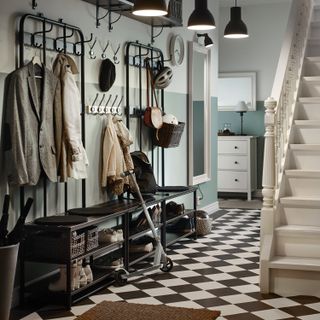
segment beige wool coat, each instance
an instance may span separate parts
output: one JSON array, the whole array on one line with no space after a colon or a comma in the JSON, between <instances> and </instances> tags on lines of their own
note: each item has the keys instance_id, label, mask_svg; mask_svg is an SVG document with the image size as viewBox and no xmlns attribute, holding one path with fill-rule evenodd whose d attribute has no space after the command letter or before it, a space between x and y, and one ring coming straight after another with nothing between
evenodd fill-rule
<instances>
[{"instance_id":1,"label":"beige wool coat","mask_svg":"<svg viewBox=\"0 0 320 320\"><path fill-rule=\"evenodd\" d=\"M108 191L116 195L124 193L129 186L130 182L128 177L121 177L122 173L128 170L133 170L134 166L130 154L130 146L133 142L132 138L129 131L123 123L121 119L117 116L107 115L103 137L102 158L102 175L101 177L102 187L106 187Z\"/></svg>"}]
</instances>

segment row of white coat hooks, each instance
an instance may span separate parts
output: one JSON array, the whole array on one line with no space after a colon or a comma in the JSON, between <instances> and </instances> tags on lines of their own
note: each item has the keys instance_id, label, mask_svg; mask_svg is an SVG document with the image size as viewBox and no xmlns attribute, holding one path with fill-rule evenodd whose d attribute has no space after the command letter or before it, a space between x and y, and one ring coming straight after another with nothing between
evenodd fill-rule
<instances>
[{"instance_id":1,"label":"row of white coat hooks","mask_svg":"<svg viewBox=\"0 0 320 320\"><path fill-rule=\"evenodd\" d=\"M92 104L87 107L87 112L90 114L97 115L101 115L108 114L122 116L122 107L121 107L123 100L123 96L121 96L121 97L118 103L117 103L119 96L117 95L113 98L111 93L105 103L106 94L103 94L99 104L96 104L97 101L99 97L99 93L97 93L95 98Z\"/></svg>"}]
</instances>

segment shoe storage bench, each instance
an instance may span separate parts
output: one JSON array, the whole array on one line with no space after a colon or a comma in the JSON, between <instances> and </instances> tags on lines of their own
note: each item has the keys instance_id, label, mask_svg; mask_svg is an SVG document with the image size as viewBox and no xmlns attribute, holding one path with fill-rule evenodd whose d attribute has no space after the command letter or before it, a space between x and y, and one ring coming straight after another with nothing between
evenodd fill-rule
<instances>
[{"instance_id":1,"label":"shoe storage bench","mask_svg":"<svg viewBox=\"0 0 320 320\"><path fill-rule=\"evenodd\" d=\"M101 261L99 267L95 266L97 259L102 260L105 256L107 262L113 256L123 259L124 268L128 270L140 261L152 256L154 250L147 253L132 254L129 250L131 242L148 234L150 228L135 231L130 228L132 216L143 210L138 200L119 199L95 206L78 210L92 210L96 215L87 216L87 222L74 225L41 225L33 223L26 224L26 238L21 248L20 295L22 304L26 297L36 292L52 302L63 304L70 309L73 303L90 295L113 283L114 283L114 269L101 266ZM151 201L147 201L147 206L150 207L159 204L161 208L161 220L158 226L162 244L166 248L181 239L192 235L196 236L195 230L196 222L195 212L196 208L196 196L197 188L191 187L182 192L158 192ZM62 265L66 266L66 277L65 290L57 292L48 291L48 285L57 275L49 274L46 278L31 286L26 287L24 279L26 262L45 264ZM72 290L72 265L82 259L89 259L93 275L93 281L78 289ZM189 194L193 197L193 208L185 210L181 213L166 219L166 204L174 199ZM104 224L113 222L116 229L123 229L123 240L106 244L98 243L98 231ZM191 228L180 232L174 232L168 227L187 215L193 222Z\"/></svg>"}]
</instances>

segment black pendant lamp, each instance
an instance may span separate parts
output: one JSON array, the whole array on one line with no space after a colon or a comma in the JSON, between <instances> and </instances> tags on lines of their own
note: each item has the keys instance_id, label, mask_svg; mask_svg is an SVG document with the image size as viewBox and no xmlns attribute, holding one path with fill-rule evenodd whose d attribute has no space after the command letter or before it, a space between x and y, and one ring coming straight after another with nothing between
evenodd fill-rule
<instances>
[{"instance_id":1,"label":"black pendant lamp","mask_svg":"<svg viewBox=\"0 0 320 320\"><path fill-rule=\"evenodd\" d=\"M135 0L133 9L132 13L135 15L142 16L163 16L168 14L167 6L165 0Z\"/></svg>"},{"instance_id":2,"label":"black pendant lamp","mask_svg":"<svg viewBox=\"0 0 320 320\"><path fill-rule=\"evenodd\" d=\"M188 22L188 29L193 30L201 30L199 31L207 30L216 29L214 17L208 9L208 7L207 0L195 0L195 9L190 16Z\"/></svg>"},{"instance_id":3,"label":"black pendant lamp","mask_svg":"<svg viewBox=\"0 0 320 320\"><path fill-rule=\"evenodd\" d=\"M209 48L213 46L213 42L211 38L209 37L208 33L203 33L205 34L197 34L197 36L198 38L203 37L204 37L204 46L207 48Z\"/></svg>"},{"instance_id":4,"label":"black pendant lamp","mask_svg":"<svg viewBox=\"0 0 320 320\"><path fill-rule=\"evenodd\" d=\"M248 38L249 36L246 24L242 21L241 16L241 7L237 7L237 0L235 0L235 6L230 9L230 21L227 25L224 32L224 36L225 38L238 39Z\"/></svg>"}]
</instances>

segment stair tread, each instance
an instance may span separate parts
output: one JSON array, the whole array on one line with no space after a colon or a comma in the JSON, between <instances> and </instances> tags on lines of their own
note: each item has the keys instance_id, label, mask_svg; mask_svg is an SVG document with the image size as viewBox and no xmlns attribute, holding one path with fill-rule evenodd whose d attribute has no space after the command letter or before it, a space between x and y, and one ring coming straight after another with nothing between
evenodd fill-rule
<instances>
[{"instance_id":1,"label":"stair tread","mask_svg":"<svg viewBox=\"0 0 320 320\"><path fill-rule=\"evenodd\" d=\"M289 170L285 170L285 172L286 176L297 177L307 177L316 178L320 178L320 170L311 170L293 169L287 169Z\"/></svg>"},{"instance_id":2,"label":"stair tread","mask_svg":"<svg viewBox=\"0 0 320 320\"><path fill-rule=\"evenodd\" d=\"M300 270L320 271L320 259L314 258L298 257L280 256L276 256L271 259L270 263L270 267L275 268L293 269Z\"/></svg>"},{"instance_id":3,"label":"stair tread","mask_svg":"<svg viewBox=\"0 0 320 320\"><path fill-rule=\"evenodd\" d=\"M320 144L290 144L290 149L293 150L310 151L320 151Z\"/></svg>"},{"instance_id":4,"label":"stair tread","mask_svg":"<svg viewBox=\"0 0 320 320\"><path fill-rule=\"evenodd\" d=\"M300 97L299 100L299 102L306 103L320 103L320 97Z\"/></svg>"},{"instance_id":5,"label":"stair tread","mask_svg":"<svg viewBox=\"0 0 320 320\"><path fill-rule=\"evenodd\" d=\"M315 226L297 225L283 225L278 227L277 227L274 229L278 232L288 232L293 233L291 232L298 233L305 233L303 234L313 233L320 234L320 227Z\"/></svg>"},{"instance_id":6,"label":"stair tread","mask_svg":"<svg viewBox=\"0 0 320 320\"><path fill-rule=\"evenodd\" d=\"M311 56L313 57L310 56L305 58L307 59L306 60L309 62L320 62L320 56Z\"/></svg>"},{"instance_id":7,"label":"stair tread","mask_svg":"<svg viewBox=\"0 0 320 320\"><path fill-rule=\"evenodd\" d=\"M304 76L301 78L305 81L310 82L319 82L320 80L320 76Z\"/></svg>"},{"instance_id":8,"label":"stair tread","mask_svg":"<svg viewBox=\"0 0 320 320\"><path fill-rule=\"evenodd\" d=\"M320 120L296 120L294 121L295 125L302 126L320 126Z\"/></svg>"},{"instance_id":9,"label":"stair tread","mask_svg":"<svg viewBox=\"0 0 320 320\"><path fill-rule=\"evenodd\" d=\"M287 196L285 197L281 197L280 199L280 203L284 206L296 207L311 208L320 208L320 200L319 198L311 197L291 196Z\"/></svg>"}]
</instances>

